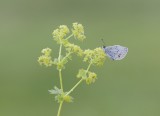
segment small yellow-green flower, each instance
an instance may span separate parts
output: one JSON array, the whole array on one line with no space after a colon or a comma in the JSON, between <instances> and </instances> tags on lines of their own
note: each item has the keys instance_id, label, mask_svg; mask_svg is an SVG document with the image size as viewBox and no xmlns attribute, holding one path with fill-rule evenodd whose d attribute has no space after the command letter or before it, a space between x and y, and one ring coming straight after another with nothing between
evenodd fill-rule
<instances>
[{"instance_id":1,"label":"small yellow-green flower","mask_svg":"<svg viewBox=\"0 0 160 116\"><path fill-rule=\"evenodd\" d=\"M103 64L106 58L106 56L103 50L101 49L103 48L98 47L100 48L95 48L94 50L90 50L90 49L84 51L84 60L82 61L87 62L97 65L98 65L98 66Z\"/></svg>"},{"instance_id":2,"label":"small yellow-green flower","mask_svg":"<svg viewBox=\"0 0 160 116\"><path fill-rule=\"evenodd\" d=\"M48 67L48 66L52 66L53 62L50 56L47 56L43 55L39 57L38 60L38 61L40 65L44 65Z\"/></svg>"},{"instance_id":3,"label":"small yellow-green flower","mask_svg":"<svg viewBox=\"0 0 160 116\"><path fill-rule=\"evenodd\" d=\"M97 75L93 72L88 72L88 77L85 79L87 84L89 84L94 83L97 78Z\"/></svg>"},{"instance_id":4,"label":"small yellow-green flower","mask_svg":"<svg viewBox=\"0 0 160 116\"><path fill-rule=\"evenodd\" d=\"M72 97L69 95L64 95L63 98L64 101L67 102L73 102L73 97Z\"/></svg>"},{"instance_id":5,"label":"small yellow-green flower","mask_svg":"<svg viewBox=\"0 0 160 116\"><path fill-rule=\"evenodd\" d=\"M74 44L69 43L65 45L67 51L70 52L77 54L78 56L82 56L83 55L83 51L79 46Z\"/></svg>"},{"instance_id":6,"label":"small yellow-green flower","mask_svg":"<svg viewBox=\"0 0 160 116\"><path fill-rule=\"evenodd\" d=\"M89 70L80 69L77 75L77 78L81 78L86 81L86 84L89 84L94 83L97 78L97 77L96 73L88 71Z\"/></svg>"},{"instance_id":7,"label":"small yellow-green flower","mask_svg":"<svg viewBox=\"0 0 160 116\"><path fill-rule=\"evenodd\" d=\"M73 23L73 27L72 32L75 38L82 41L87 37L84 35L84 29L82 24L78 24L77 22L75 23Z\"/></svg>"},{"instance_id":8,"label":"small yellow-green flower","mask_svg":"<svg viewBox=\"0 0 160 116\"><path fill-rule=\"evenodd\" d=\"M41 51L45 56L50 56L52 50L50 48L46 48Z\"/></svg>"}]
</instances>

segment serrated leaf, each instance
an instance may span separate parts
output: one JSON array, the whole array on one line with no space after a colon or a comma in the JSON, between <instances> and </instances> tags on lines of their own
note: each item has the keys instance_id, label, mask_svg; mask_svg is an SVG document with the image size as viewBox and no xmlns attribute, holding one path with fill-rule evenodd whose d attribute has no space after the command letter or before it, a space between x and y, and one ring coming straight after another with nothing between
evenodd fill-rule
<instances>
[{"instance_id":1,"label":"serrated leaf","mask_svg":"<svg viewBox=\"0 0 160 116\"><path fill-rule=\"evenodd\" d=\"M57 64L58 63L58 59L56 57L53 62L55 64Z\"/></svg>"},{"instance_id":2,"label":"serrated leaf","mask_svg":"<svg viewBox=\"0 0 160 116\"><path fill-rule=\"evenodd\" d=\"M63 91L55 86L54 89L48 90L50 93L51 94L58 94L56 95L61 94L63 93Z\"/></svg>"},{"instance_id":3,"label":"serrated leaf","mask_svg":"<svg viewBox=\"0 0 160 116\"><path fill-rule=\"evenodd\" d=\"M50 94L58 94L58 92L57 91L52 89L53 90L48 90Z\"/></svg>"}]
</instances>

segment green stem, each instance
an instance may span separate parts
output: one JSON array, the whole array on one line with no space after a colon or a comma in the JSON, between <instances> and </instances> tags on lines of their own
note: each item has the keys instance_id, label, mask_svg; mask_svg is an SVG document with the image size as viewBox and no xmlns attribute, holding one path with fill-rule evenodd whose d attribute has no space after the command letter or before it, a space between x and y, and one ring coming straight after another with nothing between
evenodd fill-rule
<instances>
[{"instance_id":1,"label":"green stem","mask_svg":"<svg viewBox=\"0 0 160 116\"><path fill-rule=\"evenodd\" d=\"M73 36L73 34L72 34L65 39L66 40L67 40Z\"/></svg>"},{"instance_id":2,"label":"green stem","mask_svg":"<svg viewBox=\"0 0 160 116\"><path fill-rule=\"evenodd\" d=\"M59 69L59 74L60 82L60 86L63 93L63 85L62 76L62 72L61 71L63 70ZM61 58L62 46L62 42L60 45L59 51L59 55L58 59L59 63L61 62ZM60 116L61 110L63 103L63 102L62 100L59 104L59 108L58 111L57 116Z\"/></svg>"},{"instance_id":3,"label":"green stem","mask_svg":"<svg viewBox=\"0 0 160 116\"><path fill-rule=\"evenodd\" d=\"M61 69L59 69L59 73L60 83L60 85L63 92L63 82L62 84L63 80L62 82L62 76ZM60 43L59 54L58 61L61 62L61 57L62 47L62 43Z\"/></svg>"},{"instance_id":4,"label":"green stem","mask_svg":"<svg viewBox=\"0 0 160 116\"><path fill-rule=\"evenodd\" d=\"M62 62L69 56L72 52L69 52L62 60Z\"/></svg>"},{"instance_id":5,"label":"green stem","mask_svg":"<svg viewBox=\"0 0 160 116\"><path fill-rule=\"evenodd\" d=\"M63 88L62 77L61 69L59 69L59 73L60 83L60 85L63 92ZM61 42L59 50L59 54L58 61L61 62L61 56L62 48L62 44Z\"/></svg>"},{"instance_id":6,"label":"green stem","mask_svg":"<svg viewBox=\"0 0 160 116\"><path fill-rule=\"evenodd\" d=\"M87 69L86 72L87 73L89 71L90 67L92 64L92 62L89 63L91 64L89 64Z\"/></svg>"},{"instance_id":7,"label":"green stem","mask_svg":"<svg viewBox=\"0 0 160 116\"><path fill-rule=\"evenodd\" d=\"M59 69L59 73L60 83L61 89L63 92L63 86L62 75L62 71L63 70ZM68 53L61 61L62 63L64 59L65 60L71 53L72 52Z\"/></svg>"},{"instance_id":8,"label":"green stem","mask_svg":"<svg viewBox=\"0 0 160 116\"><path fill-rule=\"evenodd\" d=\"M62 47L62 43L61 42L59 50L59 55L58 60L60 63L61 57Z\"/></svg>"},{"instance_id":9,"label":"green stem","mask_svg":"<svg viewBox=\"0 0 160 116\"><path fill-rule=\"evenodd\" d=\"M62 74L61 69L59 69L59 73L60 83L61 89L63 92L63 87Z\"/></svg>"},{"instance_id":10,"label":"green stem","mask_svg":"<svg viewBox=\"0 0 160 116\"><path fill-rule=\"evenodd\" d=\"M67 91L67 94L65 96L69 95L79 84L83 81L83 77L73 88L72 87L68 93Z\"/></svg>"},{"instance_id":11,"label":"green stem","mask_svg":"<svg viewBox=\"0 0 160 116\"><path fill-rule=\"evenodd\" d=\"M63 93L63 85L62 76L62 72L61 71L63 70L59 69L59 74L60 82L60 86ZM60 64L61 61L61 57L62 47L62 43L60 43L59 54L58 60ZM61 111L63 103L63 102L62 100L59 104L59 108L58 111L57 116L60 116ZM68 39L74 35L72 34L65 39ZM69 56L71 54L69 53L63 60Z\"/></svg>"},{"instance_id":12,"label":"green stem","mask_svg":"<svg viewBox=\"0 0 160 116\"><path fill-rule=\"evenodd\" d=\"M62 100L59 105L59 107L58 111L57 116L60 116L61 111L63 102Z\"/></svg>"}]
</instances>

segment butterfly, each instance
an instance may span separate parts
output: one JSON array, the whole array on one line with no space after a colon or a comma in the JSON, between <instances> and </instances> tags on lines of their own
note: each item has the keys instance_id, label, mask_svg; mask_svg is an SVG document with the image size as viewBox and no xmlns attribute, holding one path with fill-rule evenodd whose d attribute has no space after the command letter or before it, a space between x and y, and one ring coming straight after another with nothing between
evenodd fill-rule
<instances>
[{"instance_id":1,"label":"butterfly","mask_svg":"<svg viewBox=\"0 0 160 116\"><path fill-rule=\"evenodd\" d=\"M128 48L123 46L118 45L108 46L104 46L103 44L103 49L106 54L110 59L115 60L122 60L126 55L128 51ZM104 39L101 39L103 43L104 44L106 43L102 40Z\"/></svg>"},{"instance_id":2,"label":"butterfly","mask_svg":"<svg viewBox=\"0 0 160 116\"><path fill-rule=\"evenodd\" d=\"M126 55L128 51L128 48L123 46L118 45L114 45L112 46L106 46L108 47L104 46L103 45L103 49L106 54L110 59L115 60L122 60Z\"/></svg>"}]
</instances>

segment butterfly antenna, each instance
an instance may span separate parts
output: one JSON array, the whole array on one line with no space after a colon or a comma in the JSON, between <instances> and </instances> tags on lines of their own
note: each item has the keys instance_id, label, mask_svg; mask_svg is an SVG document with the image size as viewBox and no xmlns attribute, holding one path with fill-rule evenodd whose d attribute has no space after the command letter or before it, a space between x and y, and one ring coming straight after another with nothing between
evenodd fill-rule
<instances>
[{"instance_id":1,"label":"butterfly antenna","mask_svg":"<svg viewBox=\"0 0 160 116\"><path fill-rule=\"evenodd\" d=\"M106 44L102 38L101 40L103 44L103 46L104 48Z\"/></svg>"}]
</instances>

